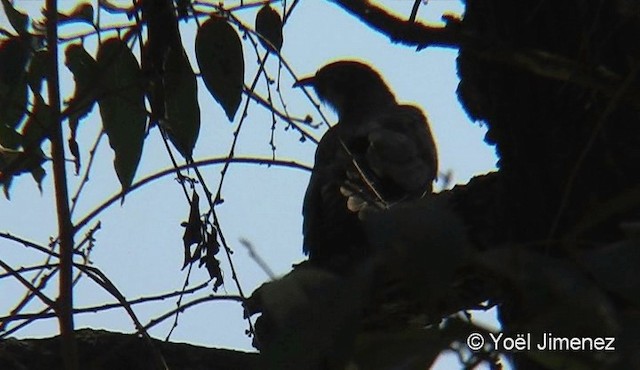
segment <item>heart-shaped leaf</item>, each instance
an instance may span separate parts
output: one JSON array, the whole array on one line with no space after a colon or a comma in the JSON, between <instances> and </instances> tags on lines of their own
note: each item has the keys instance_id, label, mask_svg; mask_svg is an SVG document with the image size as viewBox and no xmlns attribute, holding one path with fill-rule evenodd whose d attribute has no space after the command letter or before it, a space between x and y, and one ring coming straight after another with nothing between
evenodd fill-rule
<instances>
[{"instance_id":1,"label":"heart-shaped leaf","mask_svg":"<svg viewBox=\"0 0 640 370\"><path fill-rule=\"evenodd\" d=\"M141 156L144 138L146 118L142 72L134 55L124 42L117 38L112 38L105 41L98 50L97 61L101 85L100 89L101 93L98 101L104 129L109 139L109 143L115 153L114 165L119 180L125 192L132 183Z\"/></svg>"},{"instance_id":2,"label":"heart-shaped leaf","mask_svg":"<svg viewBox=\"0 0 640 370\"><path fill-rule=\"evenodd\" d=\"M195 48L198 65L206 86L214 98L223 108L229 120L233 120L241 101L244 81L244 61L241 41L233 27L227 23L224 18L217 16L211 16L198 30L195 43Z\"/></svg>"}]
</instances>

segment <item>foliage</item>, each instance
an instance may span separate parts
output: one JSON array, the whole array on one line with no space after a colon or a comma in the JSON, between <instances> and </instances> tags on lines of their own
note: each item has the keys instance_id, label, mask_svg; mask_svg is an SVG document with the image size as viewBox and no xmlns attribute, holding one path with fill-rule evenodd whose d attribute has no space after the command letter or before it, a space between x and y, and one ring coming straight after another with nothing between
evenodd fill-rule
<instances>
[{"instance_id":1,"label":"foliage","mask_svg":"<svg viewBox=\"0 0 640 370\"><path fill-rule=\"evenodd\" d=\"M342 0L335 3L389 38L420 49L435 45L460 48L461 98L469 114L489 126L488 140L495 143L501 156L501 171L431 198L382 211L366 208L360 213L371 243L378 251L345 277L303 263L283 278L263 285L248 298L242 290L216 211L228 165L239 162L303 168L291 161L233 157L250 99L260 104L306 140L311 119L290 117L284 104L260 97L254 90L261 75L271 85L264 63L271 54L293 76L282 55L284 25L298 2L282 5L283 18L269 3L258 2L229 7L212 2L159 0L125 7L107 0L98 2L98 10L85 3L58 17L55 29L88 24L92 29L60 40L66 68L73 74L75 90L59 113L53 97L42 92L58 80L48 40L52 25L22 13L8 0L1 1L12 30L0 29L0 180L8 199L13 178L29 172L40 186L45 173L49 148L61 150L51 132L68 123L67 143L78 174L85 170L79 192L72 198L72 210L88 178L100 138L106 134L114 156L114 171L123 190L73 225L70 217L58 221L72 235L85 230L85 237L70 247L83 260L72 267L81 275L92 279L119 303L77 310L73 313L125 308L148 347L156 349L146 330L171 317L177 325L180 312L206 301L228 300L245 304L248 335L257 335L255 345L262 351L265 368L344 368L349 365L367 369L424 368L446 350L455 352L468 369L484 362L498 369L501 355L511 355L522 368L549 369L637 368L640 280L635 270L640 260L638 241L638 99L636 89L639 66L636 44L638 17L632 5L616 1L609 10L568 1L560 2L565 19L543 2L528 3L527 12L505 0L493 0L494 7L481 6L481 0L468 0L465 18L446 17L444 27L425 26L415 21L418 0L408 23L367 1ZM170 174L176 177L189 207L183 238L185 281L182 291L130 301L89 258L100 223L87 227L105 209L146 183ZM568 351L553 353L541 351L514 352L488 344L474 353L465 346L468 333L494 334L470 320L468 310L500 307L502 330L508 335L551 333L574 337L614 337L619 345L617 353ZM47 255L44 265L19 269L0 262L6 272L0 278L16 278L29 292L2 321L0 336L4 338L37 319L62 315L57 305L42 292L59 265L48 260L61 258L56 249L63 233L46 247L4 232L0 236ZM192 158L201 128L198 77L230 121L239 121L227 157L208 161ZM146 140L156 132L163 138L172 169L141 179L136 176ZM144 325L136 316L133 304L179 296L176 309ZM184 295L224 284L221 264L227 262L239 295L214 295L184 303ZM77 129L93 112L97 102L103 128L93 147L78 142ZM217 191L213 192L198 168L212 162L224 165ZM255 49L259 66L252 84L245 84L246 62L242 41ZM187 286L193 264L206 268L210 281L195 287ZM198 27L194 45L186 45L178 24L184 22ZM243 23L234 12L258 6L254 28ZM27 303L37 297L48 306L40 313L24 313ZM98 13L128 18L116 26L100 24ZM21 273L32 268L42 273L31 282L23 278ZM166 365L161 353L150 351L155 362ZM86 45L86 38L98 43L94 54ZM540 30L535 23L555 25ZM56 187L65 182L56 173ZM254 326L250 316L261 313Z\"/></svg>"}]
</instances>

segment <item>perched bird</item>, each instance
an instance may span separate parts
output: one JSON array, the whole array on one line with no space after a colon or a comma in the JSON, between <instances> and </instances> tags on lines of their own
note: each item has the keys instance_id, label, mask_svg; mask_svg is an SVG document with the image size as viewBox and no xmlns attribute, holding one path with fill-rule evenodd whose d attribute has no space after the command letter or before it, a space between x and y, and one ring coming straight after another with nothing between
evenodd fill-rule
<instances>
[{"instance_id":1,"label":"perched bird","mask_svg":"<svg viewBox=\"0 0 640 370\"><path fill-rule=\"evenodd\" d=\"M393 94L380 75L367 65L356 61L338 61L322 67L314 76L299 80L294 86L312 86L321 100L336 111L340 121L328 130L317 147L314 166L303 204L303 230L304 238L303 251L308 254L311 263L340 272L347 271L349 266L371 253L369 245L357 212L365 204L387 207L395 203L419 198L432 191L432 184L436 177L438 164L436 147L426 119L421 110L415 106L398 104Z\"/></svg>"}]
</instances>

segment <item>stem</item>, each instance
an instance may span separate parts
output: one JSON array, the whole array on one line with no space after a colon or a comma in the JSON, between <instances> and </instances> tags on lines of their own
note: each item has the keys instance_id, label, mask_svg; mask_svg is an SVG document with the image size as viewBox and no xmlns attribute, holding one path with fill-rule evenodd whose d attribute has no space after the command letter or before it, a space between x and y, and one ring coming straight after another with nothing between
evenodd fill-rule
<instances>
[{"instance_id":1,"label":"stem","mask_svg":"<svg viewBox=\"0 0 640 370\"><path fill-rule=\"evenodd\" d=\"M56 307L62 340L61 345L62 356L66 370L78 370L77 348L74 335L73 308L73 248L74 230L71 220L66 173L66 165L62 132L60 97L60 88L58 70L58 13L56 0L46 0L46 8L48 12L47 41L49 56L49 69L47 79L49 105L51 109L52 123L50 130L51 151L52 155L55 193L60 245L60 257L59 294Z\"/></svg>"}]
</instances>

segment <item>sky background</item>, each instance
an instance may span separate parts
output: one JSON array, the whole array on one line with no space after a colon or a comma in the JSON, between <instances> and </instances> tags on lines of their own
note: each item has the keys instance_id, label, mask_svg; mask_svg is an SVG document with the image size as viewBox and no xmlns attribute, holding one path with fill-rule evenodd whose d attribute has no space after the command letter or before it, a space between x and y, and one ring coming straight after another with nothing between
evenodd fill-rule
<instances>
[{"instance_id":1,"label":"sky background","mask_svg":"<svg viewBox=\"0 0 640 370\"><path fill-rule=\"evenodd\" d=\"M309 75L326 63L342 59L356 59L367 62L380 72L396 94L399 101L421 106L427 114L438 146L441 171L453 171L453 184L465 184L471 177L495 170L495 150L483 142L485 130L480 123L471 122L460 106L456 93L458 81L455 61L457 49L429 48L418 52L412 48L391 44L387 38L375 32L329 1L305 0L299 3L284 29L283 56L299 76ZM104 271L125 296L131 299L179 290L183 284L186 272L181 270L183 255L181 222L188 218L189 209L181 189L172 176L167 176L128 195L123 205L115 203L91 223L90 228L99 220L102 226L96 235L96 245L91 255L94 265ZM302 260L301 206L309 175L307 171L252 165L231 165L223 189L224 202L217 210L226 239L235 252L233 258L244 291L248 294L269 279L239 242L241 238L248 240L273 271L280 275L287 273L293 264ZM50 163L41 194L30 176L15 178L11 191L11 201L0 197L0 230L45 245L57 231ZM238 303L217 301L200 305L183 313L170 340L209 346L251 350L251 340L244 333L247 326ZM202 121L200 134L194 153L196 159L226 157L245 102L245 96L234 122L229 122L200 79L198 85ZM74 222L79 220L120 189L112 164L113 155L107 141L103 136L90 178L73 215ZM271 113L251 102L235 153L240 157L271 157L270 140ZM299 134L278 121L275 134L277 158L312 165L315 146L311 141L301 142ZM147 138L135 181L171 166L157 129L153 129ZM130 332L134 327L123 309L76 316L76 326ZM301 117L311 114L317 123L320 118L299 89L290 88L295 80L283 69L280 82L283 97L292 116ZM3 261L15 267L42 263L42 254L0 238L0 251ZM439 23L443 13L463 14L463 5L457 0L432 0L419 8L418 20L427 23ZM75 288L75 307L85 307L115 300L88 279L82 279ZM78 139L85 164L88 158L87 151L101 130L97 107L91 116L82 122ZM16 281L0 279L0 316L6 315L25 293ZM176 307L175 299L134 306L143 324ZM39 320L15 334L20 337L41 337L57 334L57 320ZM250 84L257 69L257 56L249 43L244 42L245 82ZM181 24L183 40L195 71L197 67L193 53L195 24ZM376 1L405 18L410 14L413 0ZM217 188L221 166L208 166L202 171L210 187ZM15 2L17 7L38 16L42 1L23 0ZM226 284L218 293L237 294L228 266L223 262ZM174 320L168 320L149 331L153 337L165 338ZM61 77L65 97L73 92L73 78L64 67ZM253 24L258 7L234 13L248 25ZM208 274L203 269L194 269L190 281L193 286L208 279ZM272 78L277 78L278 61L271 57L265 65ZM73 176L73 166L69 163L70 193L74 194L81 178ZM437 369L457 368L454 360L448 359L439 363ZM96 38L87 38L84 44L90 52L95 52ZM59 1L61 9L72 9L76 2ZM308 131L319 140L326 127ZM266 97L265 83L262 78L256 91ZM50 297L56 297L53 279L46 291ZM87 28L61 28L62 35ZM485 322L496 324L490 313L481 315ZM10 29L3 13L0 17L0 27ZM335 123L335 114L323 108L331 123ZM33 303L25 312L35 311L41 306ZM75 237L79 241L89 229L84 229ZM111 20L116 23L127 19L123 17ZM282 14L281 4L273 7ZM200 296L211 293L207 288ZM201 200L201 210L207 209ZM226 1L228 7L236 2Z\"/></svg>"}]
</instances>

